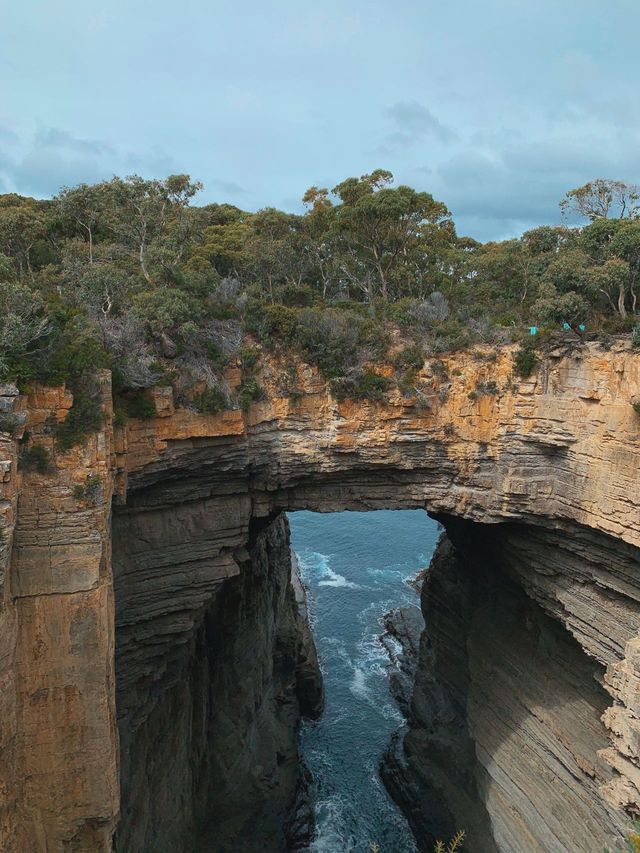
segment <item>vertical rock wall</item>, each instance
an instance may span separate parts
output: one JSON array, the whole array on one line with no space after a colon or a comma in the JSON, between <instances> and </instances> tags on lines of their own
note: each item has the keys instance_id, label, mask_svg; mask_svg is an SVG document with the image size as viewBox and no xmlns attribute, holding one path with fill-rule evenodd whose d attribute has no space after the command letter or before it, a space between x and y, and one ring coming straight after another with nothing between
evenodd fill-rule
<instances>
[{"instance_id":1,"label":"vertical rock wall","mask_svg":"<svg viewBox=\"0 0 640 853\"><path fill-rule=\"evenodd\" d=\"M405 810L424 850L430 850L434 839L465 828L470 849L479 853L546 851L593 851L610 847L628 831L629 821L609 793L620 782L610 765L609 734L602 718L611 701L604 688L606 660L598 660L599 651L616 660L612 646L615 634L608 624L622 614L639 616L636 594L624 599L619 593L620 577L638 570L637 554L617 548L615 560L608 555L614 542L579 529L567 533L507 524L491 528L443 518L455 545L445 537L436 553L423 588L422 602L425 624L408 728L393 744L383 770L389 790ZM622 619L618 629L623 636L626 629ZM564 598L560 613L557 598Z\"/></svg>"},{"instance_id":2,"label":"vertical rock wall","mask_svg":"<svg viewBox=\"0 0 640 853\"><path fill-rule=\"evenodd\" d=\"M6 485L1 506L4 547L11 545L11 564L5 566L3 597L0 613L0 671L2 680L0 736L3 798L0 803L0 848L8 853L73 851L77 853L109 852L119 809L114 683L114 644L110 522L111 502L111 451L108 431L101 431L71 453L56 455L52 432L56 421L66 416L72 398L61 389L33 392L13 407L28 412L29 440L18 444L24 424L19 417L10 440L0 442ZM110 380L102 376L105 406L110 407ZM38 447L40 464L30 461L28 451ZM24 459L20 476L16 466L19 447ZM83 494L88 481L94 484L90 494Z\"/></svg>"},{"instance_id":3,"label":"vertical rock wall","mask_svg":"<svg viewBox=\"0 0 640 853\"><path fill-rule=\"evenodd\" d=\"M122 816L114 848L123 853L191 853L195 851L278 851L310 831L310 813L304 801L304 770L297 748L297 730L302 710L316 713L320 671L309 669L308 635L299 614L292 586L288 526L284 515L252 527L248 548L235 551L236 569L228 579L211 580L207 604L199 605L188 583L180 584L180 577L199 577L194 568L202 552L195 537L189 541L193 553L180 552L182 563L174 565L173 590L166 589L172 574L163 566L154 565L154 553L177 553L179 527L163 524L163 513L139 506L119 512L115 527L116 606L119 631L118 667L122 673L118 692L122 765ZM136 611L133 589L143 583L147 592ZM209 521L209 534L225 513L221 504ZM191 512L206 525L199 502L192 503ZM210 540L210 577L215 574ZM221 566L230 558L217 554Z\"/></svg>"}]
</instances>

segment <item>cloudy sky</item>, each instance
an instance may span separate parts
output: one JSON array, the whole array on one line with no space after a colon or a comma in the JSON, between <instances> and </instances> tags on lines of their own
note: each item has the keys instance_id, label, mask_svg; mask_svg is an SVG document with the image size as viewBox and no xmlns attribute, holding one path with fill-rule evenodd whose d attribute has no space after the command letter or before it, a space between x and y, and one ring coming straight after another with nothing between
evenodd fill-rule
<instances>
[{"instance_id":1,"label":"cloudy sky","mask_svg":"<svg viewBox=\"0 0 640 853\"><path fill-rule=\"evenodd\" d=\"M640 72L637 47L640 5L638 0L374 0L110 0L100 5L67 0L23 0L4 4L0 41L0 192L15 191L45 198L61 186L134 172L150 177L185 171L206 184L201 201L227 201L251 210L268 205L299 211L301 194L312 184L331 187L344 178L380 167L391 169L398 181L428 190L452 209L460 232L484 239L505 237L538 223L559 221L558 202L566 190L599 176L640 182Z\"/></svg>"}]
</instances>

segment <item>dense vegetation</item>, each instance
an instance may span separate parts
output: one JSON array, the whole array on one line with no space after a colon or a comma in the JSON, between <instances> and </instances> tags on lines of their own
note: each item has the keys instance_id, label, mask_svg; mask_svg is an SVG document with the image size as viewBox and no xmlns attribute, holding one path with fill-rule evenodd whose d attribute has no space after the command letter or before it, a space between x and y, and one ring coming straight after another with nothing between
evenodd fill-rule
<instances>
[{"instance_id":1,"label":"dense vegetation","mask_svg":"<svg viewBox=\"0 0 640 853\"><path fill-rule=\"evenodd\" d=\"M260 399L257 343L284 356L297 351L323 371L338 396L382 397L390 382L370 368L377 359L392 357L404 385L427 356L476 343L523 339L530 324L557 331L565 323L602 336L631 331L636 321L640 242L637 190L619 182L598 180L569 192L560 206L586 219L584 227L541 226L515 239L483 244L458 235L447 207L427 193L392 184L392 174L380 171L346 180L330 191L312 186L303 197L307 213L298 216L269 208L251 214L229 204L192 205L200 186L184 175L149 181L136 176L62 190L54 200L40 201L12 194L0 196L0 381L70 383L76 402L58 437L62 448L75 444L100 418L91 377L100 366L113 369L118 418L151 416L154 410L143 390L153 384L172 383L179 402L210 412ZM242 365L244 380L232 395L224 381L223 370L232 360ZM535 355L524 353L517 368L524 375L535 367Z\"/></svg>"}]
</instances>

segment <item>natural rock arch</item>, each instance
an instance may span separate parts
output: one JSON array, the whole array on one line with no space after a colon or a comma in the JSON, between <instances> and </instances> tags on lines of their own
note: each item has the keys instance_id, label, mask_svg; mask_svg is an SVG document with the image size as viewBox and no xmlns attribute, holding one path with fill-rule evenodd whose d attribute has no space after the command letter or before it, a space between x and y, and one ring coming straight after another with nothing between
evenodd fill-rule
<instances>
[{"instance_id":1,"label":"natural rock arch","mask_svg":"<svg viewBox=\"0 0 640 853\"><path fill-rule=\"evenodd\" d=\"M622 347L606 352L588 344L571 353L552 352L531 380L514 378L510 349L448 356L439 366L425 365L422 378L434 390L428 408L397 394L382 404L335 402L314 370L298 365L299 400L279 394L280 368L272 362L262 372L268 400L242 412L207 417L174 407L169 388L155 392L157 417L113 432L109 424L84 447L57 458L54 476L16 475L16 448L8 442L7 518L15 523L0 626L13 650L2 670L10 687L5 693L8 804L1 823L9 851L21 840L47 837L56 849L107 850L118 819L117 746L113 700L114 638L117 652L117 681L124 788L154 784L153 753L170 754L157 733L190 706L189 732L196 723L194 696L179 698L185 672L207 662L197 651L215 644L216 621L224 618L224 596L241 610L243 572L269 573L269 552L286 552L281 526L272 523L281 511L424 507L439 515L454 532L463 560L465 537L478 545L546 615L566 628L588 657L598 662L614 700L606 716L612 739L605 756L616 772L610 779L583 766L588 796L597 797L603 817L598 831L620 832L623 806L632 809L638 797L633 781L637 758L630 744L637 713L631 689L640 586L637 579L640 521L636 487L638 467L637 417L628 402L640 385L640 357ZM170 745L181 767L155 769L168 782L155 788L159 815L176 816L176 779L196 790L212 764L204 734L195 752ZM133 802L120 824L130 850L145 849L150 831L158 831ZM17 403L28 408L30 425L37 433L52 411L65 409L65 393L50 391ZM60 707L61 696L74 684L81 684L51 732L52 748L44 754L34 749L33 732ZM96 506L79 506L71 498L73 485L98 472L104 483L103 499ZM499 844L506 844L500 810L481 790ZM68 639L55 652L42 634L52 624ZM190 798L184 814L202 816L209 799ZM474 394L489 378L498 386L496 394ZM87 725L68 729L63 720L84 714ZM56 761L56 743L64 745L68 760L64 769ZM523 817L522 839L536 820ZM115 576L115 620L111 611L111 588ZM111 486L116 495L111 538ZM552 836L547 849L560 849L561 841ZM274 623L270 643L284 626ZM464 538L455 519L468 524ZM48 652L36 657L43 641Z\"/></svg>"}]
</instances>

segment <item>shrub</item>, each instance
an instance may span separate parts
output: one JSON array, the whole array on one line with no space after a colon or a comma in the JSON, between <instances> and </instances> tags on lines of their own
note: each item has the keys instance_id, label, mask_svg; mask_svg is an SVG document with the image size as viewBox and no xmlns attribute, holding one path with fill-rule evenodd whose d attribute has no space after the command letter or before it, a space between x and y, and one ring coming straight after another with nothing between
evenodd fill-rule
<instances>
[{"instance_id":1,"label":"shrub","mask_svg":"<svg viewBox=\"0 0 640 853\"><path fill-rule=\"evenodd\" d=\"M81 500L95 505L101 496L102 490L102 482L99 475L98 474L88 475L84 484L74 486L73 495L76 500Z\"/></svg>"},{"instance_id":2,"label":"shrub","mask_svg":"<svg viewBox=\"0 0 640 853\"><path fill-rule=\"evenodd\" d=\"M246 412L249 408L251 402L262 400L265 396L264 392L255 379L248 379L241 384L238 389L238 397L242 410Z\"/></svg>"},{"instance_id":3,"label":"shrub","mask_svg":"<svg viewBox=\"0 0 640 853\"><path fill-rule=\"evenodd\" d=\"M631 342L634 347L640 347L640 323L635 325L632 331L631 336Z\"/></svg>"},{"instance_id":4,"label":"shrub","mask_svg":"<svg viewBox=\"0 0 640 853\"><path fill-rule=\"evenodd\" d=\"M393 360L395 365L400 368L412 368L421 369L424 363L424 355L421 347L416 344L411 344L396 354Z\"/></svg>"},{"instance_id":5,"label":"shrub","mask_svg":"<svg viewBox=\"0 0 640 853\"><path fill-rule=\"evenodd\" d=\"M440 379L441 381L445 381L449 380L449 375L445 364L439 358L433 361L431 368L434 375Z\"/></svg>"},{"instance_id":6,"label":"shrub","mask_svg":"<svg viewBox=\"0 0 640 853\"><path fill-rule=\"evenodd\" d=\"M0 432L3 432L12 434L17 428L25 422L26 417L26 413L10 412L0 412Z\"/></svg>"},{"instance_id":7,"label":"shrub","mask_svg":"<svg viewBox=\"0 0 640 853\"><path fill-rule=\"evenodd\" d=\"M348 369L356 363L359 340L358 324L362 323L362 318L350 312L339 312L335 310L305 309L300 312L296 335L296 339L310 363L317 365L325 377L329 379L344 376Z\"/></svg>"},{"instance_id":8,"label":"shrub","mask_svg":"<svg viewBox=\"0 0 640 853\"><path fill-rule=\"evenodd\" d=\"M229 362L229 356L224 353L218 344L209 341L206 346L206 353L207 357L210 361L215 369L220 370L224 369Z\"/></svg>"},{"instance_id":9,"label":"shrub","mask_svg":"<svg viewBox=\"0 0 640 853\"><path fill-rule=\"evenodd\" d=\"M126 408L121 401L115 402L114 400L114 410L113 425L116 427L122 427L126 425L128 418Z\"/></svg>"},{"instance_id":10,"label":"shrub","mask_svg":"<svg viewBox=\"0 0 640 853\"><path fill-rule=\"evenodd\" d=\"M313 302L313 290L307 285L298 285L286 284L281 287L279 292L281 301L285 306L302 307L309 307Z\"/></svg>"},{"instance_id":11,"label":"shrub","mask_svg":"<svg viewBox=\"0 0 640 853\"><path fill-rule=\"evenodd\" d=\"M465 831L459 831L451 838L447 844L440 840L436 841L434 849L434 853L456 853L460 851L466 835Z\"/></svg>"},{"instance_id":12,"label":"shrub","mask_svg":"<svg viewBox=\"0 0 640 853\"><path fill-rule=\"evenodd\" d=\"M194 396L193 403L201 413L210 414L216 414L227 408L227 399L225 394L219 388L211 387Z\"/></svg>"},{"instance_id":13,"label":"shrub","mask_svg":"<svg viewBox=\"0 0 640 853\"><path fill-rule=\"evenodd\" d=\"M416 392L416 386L417 374L416 370L412 368L408 368L403 373L398 381L398 387L403 396L413 396Z\"/></svg>"},{"instance_id":14,"label":"shrub","mask_svg":"<svg viewBox=\"0 0 640 853\"><path fill-rule=\"evenodd\" d=\"M84 441L87 434L98 430L102 425L104 417L100 399L97 393L93 393L86 389L82 389L74 392L73 406L69 411L65 420L56 426L56 437L59 448L64 451Z\"/></svg>"},{"instance_id":15,"label":"shrub","mask_svg":"<svg viewBox=\"0 0 640 853\"><path fill-rule=\"evenodd\" d=\"M295 309L282 305L277 304L264 306L264 320L262 337L267 340L271 337L275 338L281 341L287 341L292 339L295 334L297 323L297 313Z\"/></svg>"},{"instance_id":16,"label":"shrub","mask_svg":"<svg viewBox=\"0 0 640 853\"><path fill-rule=\"evenodd\" d=\"M514 364L516 372L523 378L527 378L532 372L537 362L537 356L531 347L522 347L514 354Z\"/></svg>"},{"instance_id":17,"label":"shrub","mask_svg":"<svg viewBox=\"0 0 640 853\"><path fill-rule=\"evenodd\" d=\"M476 385L476 392L478 396L493 396L498 394L498 387L495 381L479 381Z\"/></svg>"},{"instance_id":18,"label":"shrub","mask_svg":"<svg viewBox=\"0 0 640 853\"><path fill-rule=\"evenodd\" d=\"M127 416L134 419L147 420L153 418L157 414L155 404L152 398L147 394L142 392L125 396L125 404Z\"/></svg>"},{"instance_id":19,"label":"shrub","mask_svg":"<svg viewBox=\"0 0 640 853\"><path fill-rule=\"evenodd\" d=\"M252 374L255 370L259 363L260 357L260 353L258 349L254 347L247 346L241 348L238 355L242 369L248 374Z\"/></svg>"},{"instance_id":20,"label":"shrub","mask_svg":"<svg viewBox=\"0 0 640 853\"><path fill-rule=\"evenodd\" d=\"M365 369L362 373L347 377L337 377L331 380L330 387L333 394L339 401L347 399L363 399L373 401L378 401L382 399L390 384L390 379Z\"/></svg>"},{"instance_id":21,"label":"shrub","mask_svg":"<svg viewBox=\"0 0 640 853\"><path fill-rule=\"evenodd\" d=\"M21 452L20 457L20 461L25 469L30 470L35 470L41 474L47 474L50 468L50 454L47 448L43 444L36 443Z\"/></svg>"}]
</instances>

